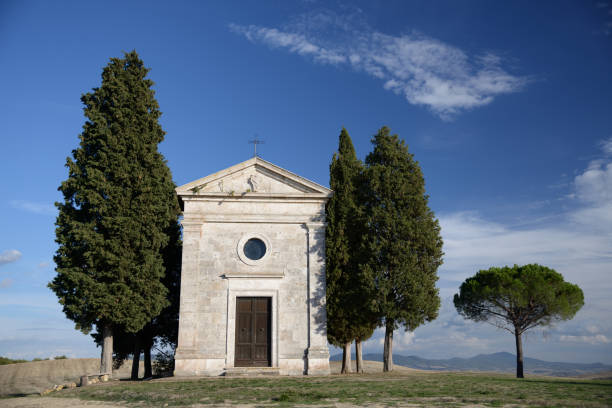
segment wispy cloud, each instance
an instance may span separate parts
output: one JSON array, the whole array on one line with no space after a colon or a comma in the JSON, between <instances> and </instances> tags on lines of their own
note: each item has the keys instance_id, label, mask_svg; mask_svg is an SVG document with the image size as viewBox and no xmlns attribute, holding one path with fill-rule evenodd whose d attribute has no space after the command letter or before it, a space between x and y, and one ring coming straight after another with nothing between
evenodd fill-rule
<instances>
[{"instance_id":1,"label":"wispy cloud","mask_svg":"<svg viewBox=\"0 0 612 408\"><path fill-rule=\"evenodd\" d=\"M0 288L7 288L11 286L14 282L14 280L9 278L6 278L0 281Z\"/></svg>"},{"instance_id":2,"label":"wispy cloud","mask_svg":"<svg viewBox=\"0 0 612 408\"><path fill-rule=\"evenodd\" d=\"M560 335L560 341L565 342L586 343L594 345L601 344L608 344L611 342L609 338L601 333L597 335L590 335L592 336L584 335L580 336L568 335Z\"/></svg>"},{"instance_id":3,"label":"wispy cloud","mask_svg":"<svg viewBox=\"0 0 612 408\"><path fill-rule=\"evenodd\" d=\"M473 58L459 48L419 33L394 36L375 31L362 23L354 25L340 17L328 12L304 16L298 21L281 29L251 25L229 24L230 30L245 37L253 43L259 43L310 58L315 62L337 66L345 65L383 81L383 88L405 97L410 104L427 107L442 119L448 120L463 111L489 104L499 95L520 91L528 82L529 78L511 74L502 65L504 60L498 55L489 51ZM335 32L330 36L330 29Z\"/></svg>"},{"instance_id":4,"label":"wispy cloud","mask_svg":"<svg viewBox=\"0 0 612 408\"><path fill-rule=\"evenodd\" d=\"M604 154L612 156L612 137L609 138L600 142L600 145Z\"/></svg>"},{"instance_id":5,"label":"wispy cloud","mask_svg":"<svg viewBox=\"0 0 612 408\"><path fill-rule=\"evenodd\" d=\"M609 36L612 34L612 7L610 3L606 2L597 2L595 5L598 10L602 13L604 17L604 21L602 31L604 35Z\"/></svg>"},{"instance_id":6,"label":"wispy cloud","mask_svg":"<svg viewBox=\"0 0 612 408\"><path fill-rule=\"evenodd\" d=\"M0 265L2 265L14 262L18 260L22 257L22 253L19 251L15 249L9 249L11 250L6 250L1 253L0 254Z\"/></svg>"},{"instance_id":7,"label":"wispy cloud","mask_svg":"<svg viewBox=\"0 0 612 408\"><path fill-rule=\"evenodd\" d=\"M252 25L248 26L241 26L234 24L228 25L232 31L243 35L252 42L262 42L274 48L287 48L290 52L305 56L311 56L315 61L323 63L335 64L343 62L346 62L346 57L328 49L316 45L309 41L304 35L300 34L285 32L272 28L265 28Z\"/></svg>"},{"instance_id":8,"label":"wispy cloud","mask_svg":"<svg viewBox=\"0 0 612 408\"><path fill-rule=\"evenodd\" d=\"M25 200L10 200L10 205L14 208L37 214L49 215L53 215L57 214L57 210L53 204L32 202Z\"/></svg>"}]
</instances>

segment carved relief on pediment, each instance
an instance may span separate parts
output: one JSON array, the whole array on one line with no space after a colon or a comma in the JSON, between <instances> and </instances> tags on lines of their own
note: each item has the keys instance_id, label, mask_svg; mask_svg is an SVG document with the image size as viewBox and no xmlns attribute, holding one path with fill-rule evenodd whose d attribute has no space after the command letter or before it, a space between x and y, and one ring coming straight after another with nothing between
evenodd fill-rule
<instances>
[{"instance_id":1,"label":"carved relief on pediment","mask_svg":"<svg viewBox=\"0 0 612 408\"><path fill-rule=\"evenodd\" d=\"M205 192L216 192L240 194L247 193L292 193L305 192L289 184L284 180L280 180L251 168L224 177L211 183L206 184L200 191Z\"/></svg>"},{"instance_id":2,"label":"carved relief on pediment","mask_svg":"<svg viewBox=\"0 0 612 408\"><path fill-rule=\"evenodd\" d=\"M204 193L214 194L221 193L232 195L242 195L250 193L257 194L288 194L292 195L311 194L318 194L323 198L331 196L331 190L305 179L260 158L256 157L211 175L176 188L179 196L189 196Z\"/></svg>"}]
</instances>

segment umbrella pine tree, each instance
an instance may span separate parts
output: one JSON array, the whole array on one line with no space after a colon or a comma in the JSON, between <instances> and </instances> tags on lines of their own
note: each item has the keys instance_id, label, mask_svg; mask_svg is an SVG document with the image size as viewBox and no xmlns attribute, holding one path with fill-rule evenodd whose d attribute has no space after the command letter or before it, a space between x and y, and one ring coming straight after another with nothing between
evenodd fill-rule
<instances>
[{"instance_id":1,"label":"umbrella pine tree","mask_svg":"<svg viewBox=\"0 0 612 408\"><path fill-rule=\"evenodd\" d=\"M578 286L564 281L563 276L554 270L538 264L529 265L508 267L493 267L487 270L481 270L473 276L465 280L460 287L460 292L454 296L454 304L459 314L470 320L488 322L513 334L515 338L517 364L516 369L516 378L524 378L523 366L522 333L538 326L546 326L558 321L570 320L584 306L584 294Z\"/></svg>"}]
</instances>

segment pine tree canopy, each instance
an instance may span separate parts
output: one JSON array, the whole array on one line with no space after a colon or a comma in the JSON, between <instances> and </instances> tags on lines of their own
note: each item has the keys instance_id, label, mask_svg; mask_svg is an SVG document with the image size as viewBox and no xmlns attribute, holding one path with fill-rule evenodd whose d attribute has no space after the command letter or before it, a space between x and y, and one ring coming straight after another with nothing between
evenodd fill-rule
<instances>
[{"instance_id":1,"label":"pine tree canopy","mask_svg":"<svg viewBox=\"0 0 612 408\"><path fill-rule=\"evenodd\" d=\"M563 276L552 269L536 264L508 267L493 267L487 270L481 270L463 282L460 288L460 293L454 295L454 304L459 314L474 321L484 321L511 332L515 336L517 363L516 377L524 378L523 365L522 334L531 328L548 325L555 321L571 319L584 304L584 296L582 290L576 285L564 281Z\"/></svg>"},{"instance_id":2,"label":"pine tree canopy","mask_svg":"<svg viewBox=\"0 0 612 408\"><path fill-rule=\"evenodd\" d=\"M367 236L363 247L369 258L366 269L374 286L375 300L381 324L397 327L401 324L408 330L413 330L424 322L436 319L440 301L436 285L438 268L442 263L442 241L439 224L428 205L428 197L425 193L425 183L419 164L413 158L404 142L396 135L391 135L388 127L382 127L373 139L373 150L366 158L364 197L364 209L367 219Z\"/></svg>"},{"instance_id":3,"label":"pine tree canopy","mask_svg":"<svg viewBox=\"0 0 612 408\"><path fill-rule=\"evenodd\" d=\"M170 171L157 146L164 138L164 132L158 122L161 113L152 89L153 83L147 76L148 72L136 52L132 51L119 58L113 58L103 70L101 86L82 96L86 120L80 138L80 143L67 160L68 177L59 188L65 200L56 204L59 210L56 226L56 242L60 245L54 258L57 274L49 286L57 295L67 317L74 321L78 329L87 332L100 323L121 327L127 332L133 333L139 330L168 305L167 290L162 282L165 272L162 252L169 243L168 228L177 222L179 208Z\"/></svg>"},{"instance_id":4,"label":"pine tree canopy","mask_svg":"<svg viewBox=\"0 0 612 408\"><path fill-rule=\"evenodd\" d=\"M584 296L582 290L576 285L564 281L563 276L554 270L537 264L508 267L493 267L487 270L482 270L462 283L459 294L454 295L454 304L459 314L474 321L486 321L514 333L520 334L533 327L547 325L555 321L571 319L584 304Z\"/></svg>"}]
</instances>

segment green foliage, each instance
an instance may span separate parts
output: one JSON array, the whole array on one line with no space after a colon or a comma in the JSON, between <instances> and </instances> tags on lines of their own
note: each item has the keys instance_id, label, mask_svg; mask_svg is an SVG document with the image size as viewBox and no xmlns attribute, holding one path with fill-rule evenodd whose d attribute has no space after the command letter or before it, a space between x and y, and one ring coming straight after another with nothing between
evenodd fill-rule
<instances>
[{"instance_id":1,"label":"green foliage","mask_svg":"<svg viewBox=\"0 0 612 408\"><path fill-rule=\"evenodd\" d=\"M163 309L159 315L154 318L150 324L150 333L151 339L155 338L157 342L161 347L175 349L177 345L178 338L180 288L181 265L182 259L182 252L181 229L176 217L165 230L165 234L169 237L169 241L161 253L163 261L165 272L162 282L167 291L168 306Z\"/></svg>"},{"instance_id":2,"label":"green foliage","mask_svg":"<svg viewBox=\"0 0 612 408\"><path fill-rule=\"evenodd\" d=\"M392 329L402 325L408 330L413 330L420 325L437 317L440 301L436 285L438 268L442 263L442 241L439 224L428 205L428 197L425 193L425 183L419 164L414 159L404 142L396 135L391 135L388 127L382 127L371 141L375 149L366 157L365 181L362 198L366 220L366 228L363 251L369 258L363 269L370 277L371 289L380 324Z\"/></svg>"},{"instance_id":3,"label":"green foliage","mask_svg":"<svg viewBox=\"0 0 612 408\"><path fill-rule=\"evenodd\" d=\"M164 262L165 275L162 282L168 291L167 298L169 305L163 309L159 315L154 318L136 333L130 333L117 326L113 328L113 368L118 369L129 357L133 356L137 337L142 350L158 346L162 348L174 350L177 346L180 291L180 280L182 245L180 237L180 227L178 222L174 222L167 228L166 233L170 238L168 245L164 248L162 254ZM169 361L174 362L174 358L166 358L166 361L160 364L152 363L158 366L158 371L162 371L170 365ZM102 346L103 342L102 333L96 332L91 335L98 346ZM154 371L156 367L151 367Z\"/></svg>"},{"instance_id":4,"label":"green foliage","mask_svg":"<svg viewBox=\"0 0 612 408\"><path fill-rule=\"evenodd\" d=\"M14 364L18 363L22 363L27 362L27 360L19 359L12 359L5 357L0 356L0 365Z\"/></svg>"},{"instance_id":5,"label":"green foliage","mask_svg":"<svg viewBox=\"0 0 612 408\"><path fill-rule=\"evenodd\" d=\"M177 220L179 208L170 171L157 147L164 137L164 132L158 122L161 114L152 89L153 82L145 77L149 71L133 50L120 58L112 58L102 72L102 86L82 96L86 121L80 136L80 145L67 160L68 177L59 188L65 200L56 204L59 210L56 226L56 241L59 247L54 258L57 274L49 286L56 293L67 317L75 322L77 328L87 333L95 325L100 330L103 325L117 326L129 333L136 333L169 305L167 288L162 281L165 275L163 252L171 243L167 231Z\"/></svg>"},{"instance_id":6,"label":"green foliage","mask_svg":"<svg viewBox=\"0 0 612 408\"><path fill-rule=\"evenodd\" d=\"M338 152L334 154L330 167L330 188L335 192L326 205L327 228L326 233L327 332L329 341L338 346L348 343L366 331L362 326L372 328L372 317L369 320L367 296L367 287L360 272L359 265L361 258L360 245L363 233L362 209L358 200L363 164L357 159L351 139L345 128L340 132Z\"/></svg>"},{"instance_id":7,"label":"green foliage","mask_svg":"<svg viewBox=\"0 0 612 408\"><path fill-rule=\"evenodd\" d=\"M61 356L56 356L52 359L57 360L67 359L67 356L63 355L59 355Z\"/></svg>"},{"instance_id":8,"label":"green foliage","mask_svg":"<svg viewBox=\"0 0 612 408\"><path fill-rule=\"evenodd\" d=\"M160 353L155 356L155 360L153 364L153 373L157 376L161 377L172 376L175 366L174 352L175 348L169 353Z\"/></svg>"},{"instance_id":9,"label":"green foliage","mask_svg":"<svg viewBox=\"0 0 612 408\"><path fill-rule=\"evenodd\" d=\"M571 319L584 304L584 296L582 290L576 285L564 281L563 276L552 269L536 264L508 267L493 267L487 270L481 270L472 277L465 280L460 287L460 293L454 295L454 304L460 315L475 321L486 321L518 335L533 327L547 325L557 321Z\"/></svg>"}]
</instances>

